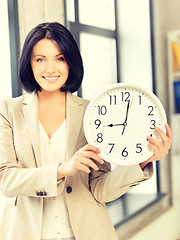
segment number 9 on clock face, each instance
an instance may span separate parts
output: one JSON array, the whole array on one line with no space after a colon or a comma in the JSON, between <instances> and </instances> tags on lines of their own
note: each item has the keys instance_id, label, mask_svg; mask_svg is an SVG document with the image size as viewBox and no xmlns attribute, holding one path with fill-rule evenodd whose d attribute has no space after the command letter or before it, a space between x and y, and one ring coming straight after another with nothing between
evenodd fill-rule
<instances>
[{"instance_id":1,"label":"number 9 on clock face","mask_svg":"<svg viewBox=\"0 0 180 240\"><path fill-rule=\"evenodd\" d=\"M118 83L104 91L90 102L86 110L84 118L84 130L87 141L101 150L101 154L100 155L104 160L117 165L131 165L140 163L151 157L153 153L148 146L147 136L151 136L156 139L161 139L155 131L156 126L165 131L164 126L166 122L166 115L163 106L157 97L151 92L136 86L122 83Z\"/></svg>"}]
</instances>

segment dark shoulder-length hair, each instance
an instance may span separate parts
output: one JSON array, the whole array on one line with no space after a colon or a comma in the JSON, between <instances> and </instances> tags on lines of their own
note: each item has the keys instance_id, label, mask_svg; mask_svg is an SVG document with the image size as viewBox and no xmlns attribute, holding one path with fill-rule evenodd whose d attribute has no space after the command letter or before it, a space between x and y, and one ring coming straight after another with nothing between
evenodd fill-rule
<instances>
[{"instance_id":1,"label":"dark shoulder-length hair","mask_svg":"<svg viewBox=\"0 0 180 240\"><path fill-rule=\"evenodd\" d=\"M74 92L78 90L81 84L83 77L84 72L82 59L76 42L70 32L62 25L56 22L48 22L46 23L42 23L38 25L30 31L25 40L21 55L19 69L19 79L22 84L24 89L28 92L39 91L41 90L39 85L36 81L34 77L31 65L31 56L33 48L37 42L45 38L55 40L62 52L69 67L69 74L67 80L65 84L61 89L61 91L65 92L67 91Z\"/></svg>"}]
</instances>

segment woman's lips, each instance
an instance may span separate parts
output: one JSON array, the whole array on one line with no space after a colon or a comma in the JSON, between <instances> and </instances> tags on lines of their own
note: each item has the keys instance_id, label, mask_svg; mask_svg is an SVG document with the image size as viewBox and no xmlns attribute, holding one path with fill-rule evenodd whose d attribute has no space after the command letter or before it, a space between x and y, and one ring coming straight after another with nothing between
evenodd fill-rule
<instances>
[{"instance_id":1,"label":"woman's lips","mask_svg":"<svg viewBox=\"0 0 180 240\"><path fill-rule=\"evenodd\" d=\"M43 77L47 82L52 83L53 83L57 80L59 80L57 79L61 76L43 76Z\"/></svg>"}]
</instances>

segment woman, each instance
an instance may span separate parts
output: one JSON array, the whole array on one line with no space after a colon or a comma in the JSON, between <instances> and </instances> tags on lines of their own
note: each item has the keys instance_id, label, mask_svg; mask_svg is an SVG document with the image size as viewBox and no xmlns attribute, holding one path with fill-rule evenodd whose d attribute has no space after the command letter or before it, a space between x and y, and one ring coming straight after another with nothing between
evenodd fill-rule
<instances>
[{"instance_id":1,"label":"woman","mask_svg":"<svg viewBox=\"0 0 180 240\"><path fill-rule=\"evenodd\" d=\"M58 23L44 23L35 27L28 35L25 41L21 56L19 76L25 90L32 93L17 98L2 102L0 106L0 189L7 198L7 203L2 218L0 230L2 240L8 240L73 239L80 240L114 240L118 239L105 207L105 203L119 197L136 185L152 176L152 161L158 160L168 153L171 144L172 134L170 127L166 124L167 136L160 129L156 129L163 142L148 138L150 146L154 153L152 157L139 165L127 167L119 167L111 172L109 163L103 161L99 156L100 151L94 146L87 144L83 130L83 114L89 102L70 94L80 87L83 76L83 63L76 42L68 30ZM147 171L149 176L145 176Z\"/></svg>"}]
</instances>

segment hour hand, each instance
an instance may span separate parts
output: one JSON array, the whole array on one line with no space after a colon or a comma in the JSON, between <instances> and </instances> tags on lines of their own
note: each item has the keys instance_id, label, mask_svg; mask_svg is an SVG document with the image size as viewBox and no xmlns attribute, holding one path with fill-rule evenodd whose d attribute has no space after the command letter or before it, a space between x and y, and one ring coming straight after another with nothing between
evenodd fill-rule
<instances>
[{"instance_id":1,"label":"hour hand","mask_svg":"<svg viewBox=\"0 0 180 240\"><path fill-rule=\"evenodd\" d=\"M102 126L104 127L108 127L121 126L121 125L124 126L124 123L120 124L110 124Z\"/></svg>"}]
</instances>

